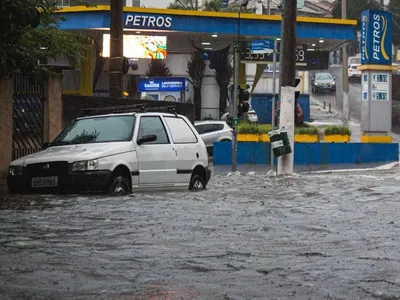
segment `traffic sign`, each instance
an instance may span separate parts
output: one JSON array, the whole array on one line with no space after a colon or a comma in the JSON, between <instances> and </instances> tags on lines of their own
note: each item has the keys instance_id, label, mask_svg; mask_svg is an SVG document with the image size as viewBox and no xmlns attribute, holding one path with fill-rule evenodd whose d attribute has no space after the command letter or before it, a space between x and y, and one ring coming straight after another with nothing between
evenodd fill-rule
<instances>
[{"instance_id":1,"label":"traffic sign","mask_svg":"<svg viewBox=\"0 0 400 300\"><path fill-rule=\"evenodd\" d=\"M253 40L250 45L251 53L254 54L258 54L273 53L274 45L274 40L266 39L262 40Z\"/></svg>"}]
</instances>

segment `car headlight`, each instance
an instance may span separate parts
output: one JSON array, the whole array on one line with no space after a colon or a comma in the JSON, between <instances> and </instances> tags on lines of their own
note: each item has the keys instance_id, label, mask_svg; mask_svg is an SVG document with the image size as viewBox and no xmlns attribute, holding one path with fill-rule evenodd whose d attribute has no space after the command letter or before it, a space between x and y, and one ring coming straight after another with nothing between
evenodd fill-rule
<instances>
[{"instance_id":1,"label":"car headlight","mask_svg":"<svg viewBox=\"0 0 400 300\"><path fill-rule=\"evenodd\" d=\"M337 82L333 82L333 85L337 84L335 83Z\"/></svg>"},{"instance_id":2,"label":"car headlight","mask_svg":"<svg viewBox=\"0 0 400 300\"><path fill-rule=\"evenodd\" d=\"M98 170L98 168L99 164L97 159L93 160L91 160L74 162L72 167L72 171L74 172L81 171L89 171Z\"/></svg>"},{"instance_id":3,"label":"car headlight","mask_svg":"<svg viewBox=\"0 0 400 300\"><path fill-rule=\"evenodd\" d=\"M317 82L313 83L317 86L318 86L318 83Z\"/></svg>"},{"instance_id":4,"label":"car headlight","mask_svg":"<svg viewBox=\"0 0 400 300\"><path fill-rule=\"evenodd\" d=\"M21 166L11 166L10 165L8 174L11 176L22 176L23 174L23 167Z\"/></svg>"}]
</instances>

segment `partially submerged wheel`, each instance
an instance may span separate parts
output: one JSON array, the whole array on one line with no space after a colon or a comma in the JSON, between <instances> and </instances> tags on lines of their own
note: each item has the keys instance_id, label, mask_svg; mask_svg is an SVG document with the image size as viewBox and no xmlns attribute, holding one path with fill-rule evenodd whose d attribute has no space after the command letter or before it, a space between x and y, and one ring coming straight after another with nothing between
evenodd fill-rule
<instances>
[{"instance_id":1,"label":"partially submerged wheel","mask_svg":"<svg viewBox=\"0 0 400 300\"><path fill-rule=\"evenodd\" d=\"M189 190L194 191L204 190L206 187L205 181L204 181L203 177L198 174L194 173L192 177L190 182L189 189Z\"/></svg>"},{"instance_id":2,"label":"partially submerged wheel","mask_svg":"<svg viewBox=\"0 0 400 300\"><path fill-rule=\"evenodd\" d=\"M118 176L114 178L110 186L110 194L113 195L126 195L130 193L131 191L130 187L129 186L129 180L122 176Z\"/></svg>"}]
</instances>

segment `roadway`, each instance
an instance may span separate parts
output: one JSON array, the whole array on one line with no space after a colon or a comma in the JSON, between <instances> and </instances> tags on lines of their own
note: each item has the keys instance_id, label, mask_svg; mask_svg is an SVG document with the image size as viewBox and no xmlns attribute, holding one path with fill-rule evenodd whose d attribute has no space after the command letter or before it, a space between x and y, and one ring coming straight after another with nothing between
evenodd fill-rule
<instances>
[{"instance_id":1,"label":"roadway","mask_svg":"<svg viewBox=\"0 0 400 300\"><path fill-rule=\"evenodd\" d=\"M322 94L324 93L312 94L311 96L314 100L321 104L326 103L327 108L330 102L333 110L343 115L343 90L342 69L341 65L334 65L329 68L328 72L330 72L333 77L336 77L336 86L337 86L335 94L328 93ZM361 118L361 86L360 81L355 80L349 83L350 115L353 120L360 122ZM310 72L310 79L312 75L316 72ZM325 70L320 72L326 72Z\"/></svg>"}]
</instances>

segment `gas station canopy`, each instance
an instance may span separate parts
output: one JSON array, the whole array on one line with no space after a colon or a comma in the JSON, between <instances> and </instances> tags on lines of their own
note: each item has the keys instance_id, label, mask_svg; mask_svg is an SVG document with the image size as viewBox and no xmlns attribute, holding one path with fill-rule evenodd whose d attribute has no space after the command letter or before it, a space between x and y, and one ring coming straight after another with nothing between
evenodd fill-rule
<instances>
[{"instance_id":1,"label":"gas station canopy","mask_svg":"<svg viewBox=\"0 0 400 300\"><path fill-rule=\"evenodd\" d=\"M242 40L281 37L281 16L272 15L241 14L239 19L239 13L229 13L197 11L124 7L124 30L133 34L138 31L171 36L189 33L191 37L199 42L212 36L218 36L219 42L233 42L239 34ZM312 47L327 50L333 50L347 41L356 40L357 36L356 31L357 20L349 20L322 18L298 17L296 32L299 44L305 44ZM67 30L110 30L110 6L84 7L79 6L63 8L59 10L65 20L60 25L60 29Z\"/></svg>"}]
</instances>

